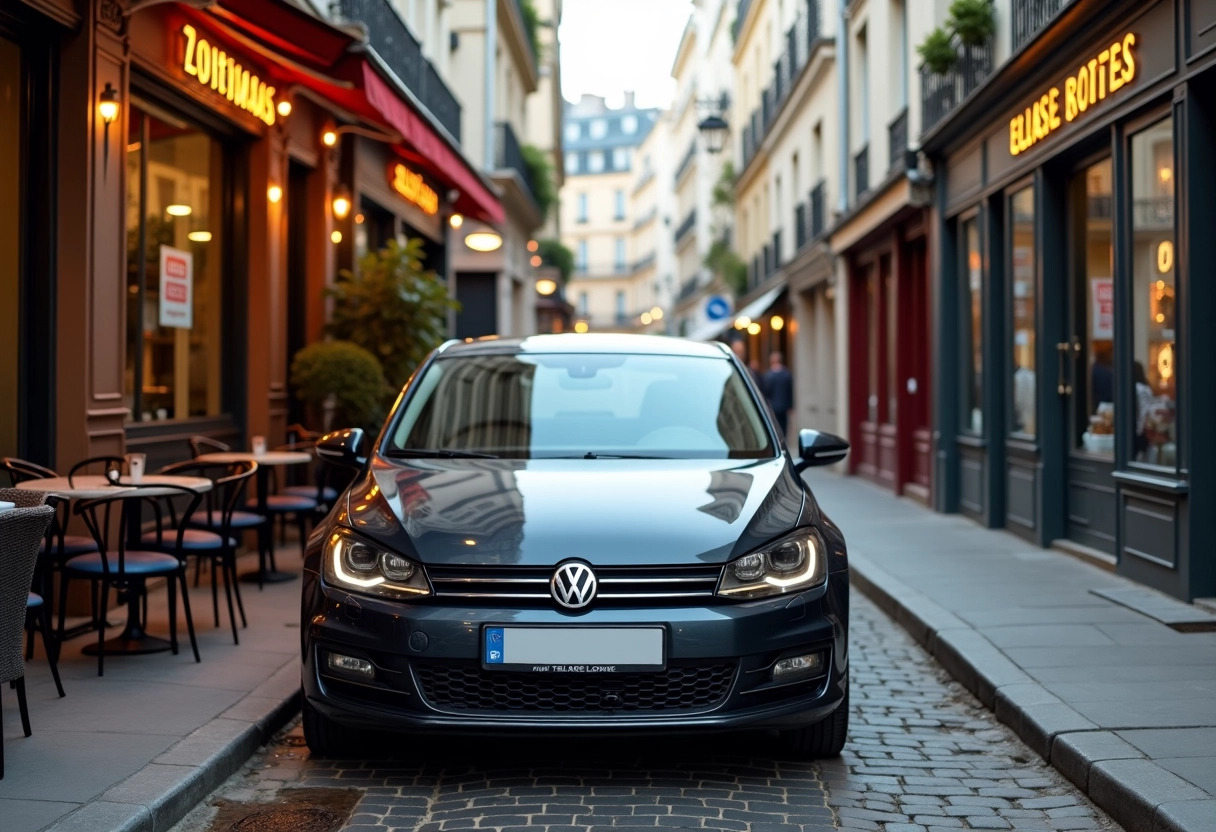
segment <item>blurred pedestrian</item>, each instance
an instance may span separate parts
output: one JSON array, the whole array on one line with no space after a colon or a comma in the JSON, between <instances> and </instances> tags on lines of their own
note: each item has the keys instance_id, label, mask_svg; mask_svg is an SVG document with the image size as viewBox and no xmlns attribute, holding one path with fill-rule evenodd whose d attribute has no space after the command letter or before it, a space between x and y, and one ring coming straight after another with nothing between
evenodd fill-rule
<instances>
[{"instance_id":1,"label":"blurred pedestrian","mask_svg":"<svg viewBox=\"0 0 1216 832\"><path fill-rule=\"evenodd\" d=\"M749 363L746 356L747 350L745 341L741 337L730 342L731 348L734 353L741 363L750 370L753 380L760 389L763 390L763 383L759 363L756 359L752 359Z\"/></svg>"},{"instance_id":2,"label":"blurred pedestrian","mask_svg":"<svg viewBox=\"0 0 1216 832\"><path fill-rule=\"evenodd\" d=\"M784 364L784 358L781 352L775 351L770 354L768 372L764 375L762 388L777 419L783 438L787 435L789 411L793 408L792 374Z\"/></svg>"}]
</instances>

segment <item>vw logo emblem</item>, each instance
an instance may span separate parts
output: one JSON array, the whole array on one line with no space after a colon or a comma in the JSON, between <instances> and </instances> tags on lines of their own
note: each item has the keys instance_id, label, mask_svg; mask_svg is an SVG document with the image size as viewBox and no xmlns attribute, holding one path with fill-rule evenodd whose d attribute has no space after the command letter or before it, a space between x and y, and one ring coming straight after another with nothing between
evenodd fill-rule
<instances>
[{"instance_id":1,"label":"vw logo emblem","mask_svg":"<svg viewBox=\"0 0 1216 832\"><path fill-rule=\"evenodd\" d=\"M569 609L579 609L585 607L594 599L597 589L597 580L593 571L587 564L575 561L571 561L559 565L550 581L551 595L558 604Z\"/></svg>"}]
</instances>

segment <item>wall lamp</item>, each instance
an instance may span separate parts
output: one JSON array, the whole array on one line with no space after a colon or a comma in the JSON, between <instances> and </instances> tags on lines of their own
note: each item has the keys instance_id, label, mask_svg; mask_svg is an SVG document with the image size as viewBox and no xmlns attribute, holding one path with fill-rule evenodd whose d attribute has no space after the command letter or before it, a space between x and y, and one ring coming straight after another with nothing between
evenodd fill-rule
<instances>
[{"instance_id":1,"label":"wall lamp","mask_svg":"<svg viewBox=\"0 0 1216 832\"><path fill-rule=\"evenodd\" d=\"M349 214L351 209L352 203L350 192L345 185L339 185L336 189L332 201L332 208L334 216L339 220L344 220Z\"/></svg>"},{"instance_id":2,"label":"wall lamp","mask_svg":"<svg viewBox=\"0 0 1216 832\"><path fill-rule=\"evenodd\" d=\"M104 125L103 146L103 173L108 173L109 147L109 141L110 125L117 119L119 112L119 92L110 82L106 82L105 86L98 96L98 113Z\"/></svg>"},{"instance_id":3,"label":"wall lamp","mask_svg":"<svg viewBox=\"0 0 1216 832\"><path fill-rule=\"evenodd\" d=\"M346 134L358 135L378 141L390 144L400 141L400 134L390 134L355 125L339 125L341 126L328 127L321 133L321 143L328 148L334 148L338 143L339 137Z\"/></svg>"}]
</instances>

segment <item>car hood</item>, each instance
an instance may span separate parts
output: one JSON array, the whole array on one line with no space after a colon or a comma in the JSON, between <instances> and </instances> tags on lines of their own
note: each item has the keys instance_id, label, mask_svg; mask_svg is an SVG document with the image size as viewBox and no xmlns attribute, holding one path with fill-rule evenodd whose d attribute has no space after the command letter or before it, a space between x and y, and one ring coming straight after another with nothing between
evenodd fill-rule
<instances>
[{"instance_id":1,"label":"car hood","mask_svg":"<svg viewBox=\"0 0 1216 832\"><path fill-rule=\"evenodd\" d=\"M764 460L388 460L377 457L350 489L345 514L338 520L386 546L429 565L547 565L578 557L598 565L721 563L757 547L797 526L804 507L804 490L787 458Z\"/></svg>"}]
</instances>

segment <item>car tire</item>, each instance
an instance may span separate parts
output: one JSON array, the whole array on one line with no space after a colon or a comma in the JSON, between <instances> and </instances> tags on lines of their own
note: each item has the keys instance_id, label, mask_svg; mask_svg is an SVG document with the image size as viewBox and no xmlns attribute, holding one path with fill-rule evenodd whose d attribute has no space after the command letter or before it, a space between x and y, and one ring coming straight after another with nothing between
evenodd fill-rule
<instances>
[{"instance_id":1,"label":"car tire","mask_svg":"<svg viewBox=\"0 0 1216 832\"><path fill-rule=\"evenodd\" d=\"M849 698L847 689L840 704L830 716L815 724L799 729L783 732L782 737L789 748L801 759L814 759L833 758L840 755L845 744L849 720Z\"/></svg>"},{"instance_id":2,"label":"car tire","mask_svg":"<svg viewBox=\"0 0 1216 832\"><path fill-rule=\"evenodd\" d=\"M305 742L313 756L324 758L346 758L355 757L366 751L364 743L366 736L363 732L340 726L317 711L304 696L302 703L302 723Z\"/></svg>"}]
</instances>

